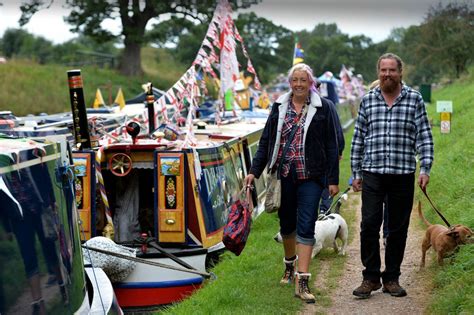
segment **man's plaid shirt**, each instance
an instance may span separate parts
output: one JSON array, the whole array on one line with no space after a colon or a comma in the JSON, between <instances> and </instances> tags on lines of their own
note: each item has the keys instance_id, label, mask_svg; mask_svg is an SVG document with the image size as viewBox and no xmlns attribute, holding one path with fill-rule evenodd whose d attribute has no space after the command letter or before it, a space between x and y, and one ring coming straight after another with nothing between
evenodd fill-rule
<instances>
[{"instance_id":1,"label":"man's plaid shirt","mask_svg":"<svg viewBox=\"0 0 474 315\"><path fill-rule=\"evenodd\" d=\"M420 166L420 173L429 175L434 155L434 145L430 127L424 103L420 93L403 84L401 92L391 108L387 106L381 93L380 87L370 91L364 96L360 105L359 112L355 125L354 135L352 140L351 153L351 165L354 178L358 179L362 178L361 171L383 174L408 174L416 171L416 161L415 156L419 154Z\"/></svg>"}]
</instances>

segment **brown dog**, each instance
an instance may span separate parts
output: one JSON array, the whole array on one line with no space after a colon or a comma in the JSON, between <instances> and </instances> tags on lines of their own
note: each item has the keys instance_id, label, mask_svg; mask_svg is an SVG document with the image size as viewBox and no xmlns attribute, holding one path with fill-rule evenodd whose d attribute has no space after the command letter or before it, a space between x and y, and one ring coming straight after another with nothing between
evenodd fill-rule
<instances>
[{"instance_id":1,"label":"brown dog","mask_svg":"<svg viewBox=\"0 0 474 315\"><path fill-rule=\"evenodd\" d=\"M461 225L455 225L450 228L437 224L430 224L423 215L420 204L418 206L418 212L420 217L428 227L422 243L422 252L421 267L425 267L425 260L426 252L431 246L437 253L439 265L443 265L443 258L456 249L458 245L465 244L473 234L473 231L468 227Z\"/></svg>"}]
</instances>

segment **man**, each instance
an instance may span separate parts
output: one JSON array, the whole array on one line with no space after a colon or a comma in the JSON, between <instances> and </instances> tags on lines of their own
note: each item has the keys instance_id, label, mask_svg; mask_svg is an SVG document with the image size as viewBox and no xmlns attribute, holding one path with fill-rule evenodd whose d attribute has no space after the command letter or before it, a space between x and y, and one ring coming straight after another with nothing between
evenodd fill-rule
<instances>
[{"instance_id":1,"label":"man","mask_svg":"<svg viewBox=\"0 0 474 315\"><path fill-rule=\"evenodd\" d=\"M335 118L334 121L334 127L336 131L337 136L338 156L339 160L343 159L342 158L343 152L345 145L344 135L336 109L334 105L330 107ZM319 213L322 214L326 214L330 208L333 202L333 198L330 194L327 186L322 192Z\"/></svg>"},{"instance_id":2,"label":"man","mask_svg":"<svg viewBox=\"0 0 474 315\"><path fill-rule=\"evenodd\" d=\"M344 135L338 114L336 109L336 105L334 104L330 108L334 118L335 116L334 123L334 127L336 131L337 138L338 156L340 161L342 159L343 151L345 147L345 142ZM319 208L319 214L326 214L331 206L333 201L333 197L329 193L328 186L322 192L320 205ZM320 94L320 90L321 82L318 80L316 80L316 87L319 94Z\"/></svg>"},{"instance_id":3,"label":"man","mask_svg":"<svg viewBox=\"0 0 474 315\"><path fill-rule=\"evenodd\" d=\"M431 166L433 161L434 145L424 103L420 93L402 83L403 62L396 54L386 53L379 58L377 68L380 85L367 93L363 98L360 106L351 147L351 165L354 178L352 185L354 191L362 191L361 258L364 267L362 284L352 292L359 298L368 298L372 292L381 288L380 278L383 283L383 292L399 297L407 295L406 291L399 285L400 267L404 254L411 210L413 205L416 162L415 155L419 154L420 172L417 184L424 190L428 184ZM381 264L379 242L379 233L383 217L383 205L385 196L390 207L388 214L388 226L389 232L385 252L385 270L380 272Z\"/></svg>"}]
</instances>

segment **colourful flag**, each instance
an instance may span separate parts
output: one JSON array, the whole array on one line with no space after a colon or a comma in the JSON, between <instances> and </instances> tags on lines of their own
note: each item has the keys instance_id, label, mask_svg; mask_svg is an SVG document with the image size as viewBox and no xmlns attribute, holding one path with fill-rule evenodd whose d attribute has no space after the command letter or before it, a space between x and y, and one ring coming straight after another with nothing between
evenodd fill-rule
<instances>
[{"instance_id":1,"label":"colourful flag","mask_svg":"<svg viewBox=\"0 0 474 315\"><path fill-rule=\"evenodd\" d=\"M100 89L97 89L96 94L92 108L99 108L100 106L104 106L105 104L104 100L101 93Z\"/></svg>"},{"instance_id":2,"label":"colourful flag","mask_svg":"<svg viewBox=\"0 0 474 315\"><path fill-rule=\"evenodd\" d=\"M293 60L293 65L304 62L304 51L301 47L301 45L298 41L298 38L296 38L295 43L294 55Z\"/></svg>"},{"instance_id":3,"label":"colourful flag","mask_svg":"<svg viewBox=\"0 0 474 315\"><path fill-rule=\"evenodd\" d=\"M125 101L123 93L121 88L119 88L117 95L115 99L114 103L119 105L120 110L122 110L125 106Z\"/></svg>"}]
</instances>

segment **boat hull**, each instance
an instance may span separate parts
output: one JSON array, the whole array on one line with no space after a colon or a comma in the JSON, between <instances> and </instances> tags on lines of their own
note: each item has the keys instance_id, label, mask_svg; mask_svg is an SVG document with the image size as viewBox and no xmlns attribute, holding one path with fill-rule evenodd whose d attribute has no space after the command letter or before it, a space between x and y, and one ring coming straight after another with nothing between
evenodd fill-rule
<instances>
[{"instance_id":1,"label":"boat hull","mask_svg":"<svg viewBox=\"0 0 474 315\"><path fill-rule=\"evenodd\" d=\"M121 308L143 308L174 303L180 301L189 296L196 290L200 288L204 280L201 275L159 267L143 263L138 263L132 272L124 281L114 284L114 290ZM205 272L206 250L199 249L197 250L187 250L175 253L179 258L199 271ZM187 269L169 258L161 257L155 258L144 258L149 262L163 264L183 269Z\"/></svg>"}]
</instances>

